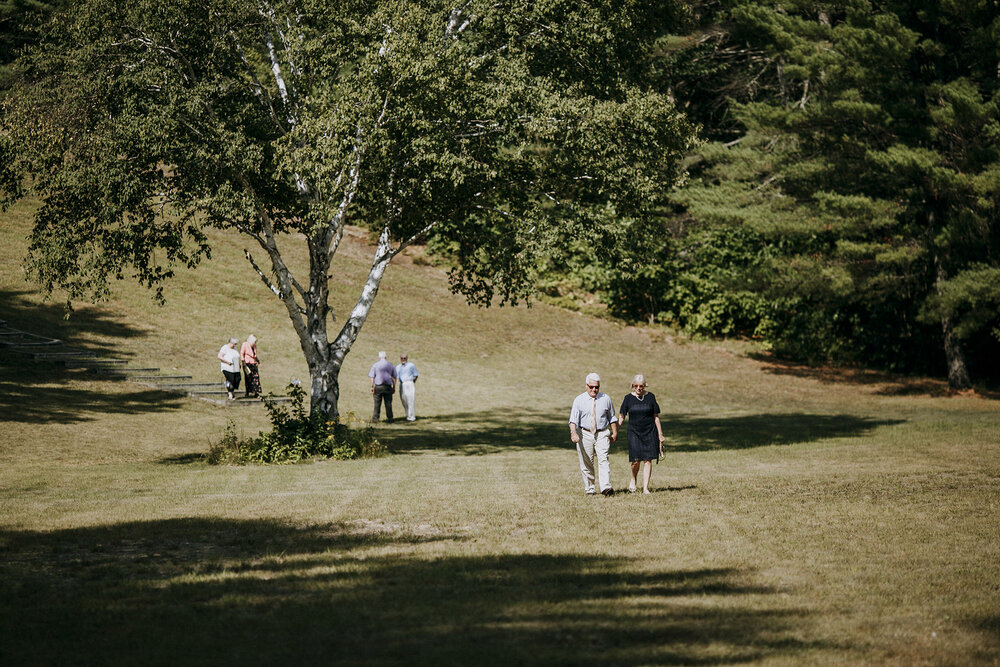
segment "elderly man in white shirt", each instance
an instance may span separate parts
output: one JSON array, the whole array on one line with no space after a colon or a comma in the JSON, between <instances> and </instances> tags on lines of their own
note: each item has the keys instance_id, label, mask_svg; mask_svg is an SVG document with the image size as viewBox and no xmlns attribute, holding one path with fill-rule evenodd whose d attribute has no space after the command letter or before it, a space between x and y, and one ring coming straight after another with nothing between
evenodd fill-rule
<instances>
[{"instance_id":1,"label":"elderly man in white shirt","mask_svg":"<svg viewBox=\"0 0 1000 667\"><path fill-rule=\"evenodd\" d=\"M395 369L400 386L400 396L402 404L406 413L406 420L410 422L415 421L415 383L419 375L417 368L413 363L408 361L408 355L403 353L400 357L400 364L396 365Z\"/></svg>"},{"instance_id":2,"label":"elderly man in white shirt","mask_svg":"<svg viewBox=\"0 0 1000 667\"><path fill-rule=\"evenodd\" d=\"M594 457L597 459L597 483L602 495L609 496L614 493L610 483L610 472L608 456L610 445L617 440L618 426L612 401L608 395L600 392L600 376L594 372L586 375L586 391L575 398L572 406L569 423L571 439L576 445L586 494L595 495Z\"/></svg>"}]
</instances>

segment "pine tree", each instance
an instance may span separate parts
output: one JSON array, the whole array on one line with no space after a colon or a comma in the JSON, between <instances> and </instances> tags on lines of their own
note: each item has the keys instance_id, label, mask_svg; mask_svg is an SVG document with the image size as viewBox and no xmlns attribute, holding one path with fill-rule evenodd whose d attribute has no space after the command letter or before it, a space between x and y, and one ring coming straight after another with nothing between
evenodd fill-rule
<instances>
[{"instance_id":1,"label":"pine tree","mask_svg":"<svg viewBox=\"0 0 1000 667\"><path fill-rule=\"evenodd\" d=\"M745 267L744 276L766 294L769 335L779 348L801 357L822 356L910 369L920 362L931 340L942 351L951 388L962 389L971 385L962 347L970 347L979 361L997 357L999 301L994 287L1000 260L1000 108L1000 19L995 0L961 0L953 2L817 2L807 0L787 2L739 2L715 15L723 35L716 52L751 54L757 67L758 90L742 89L742 99L724 101L743 136L705 147L690 187L672 198L701 228L740 227L767 245L770 260ZM743 81L751 60L727 64L730 82Z\"/></svg>"}]
</instances>

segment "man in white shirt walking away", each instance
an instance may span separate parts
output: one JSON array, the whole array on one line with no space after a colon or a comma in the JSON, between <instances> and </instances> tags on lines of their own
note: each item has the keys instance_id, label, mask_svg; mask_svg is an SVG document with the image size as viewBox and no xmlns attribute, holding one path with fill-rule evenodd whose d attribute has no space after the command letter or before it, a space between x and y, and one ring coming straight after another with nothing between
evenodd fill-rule
<instances>
[{"instance_id":1,"label":"man in white shirt walking away","mask_svg":"<svg viewBox=\"0 0 1000 667\"><path fill-rule=\"evenodd\" d=\"M413 363L408 361L408 355L403 353L400 357L400 363L396 367L396 373L400 386L400 397L403 407L406 412L406 420L410 422L415 421L415 383L419 374L416 367Z\"/></svg>"}]
</instances>

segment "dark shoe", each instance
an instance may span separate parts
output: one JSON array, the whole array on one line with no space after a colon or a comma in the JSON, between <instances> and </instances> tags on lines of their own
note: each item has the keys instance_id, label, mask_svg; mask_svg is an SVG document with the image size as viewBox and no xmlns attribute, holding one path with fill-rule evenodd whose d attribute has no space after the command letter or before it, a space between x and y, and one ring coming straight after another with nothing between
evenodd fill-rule
<instances>
[{"instance_id":1,"label":"dark shoe","mask_svg":"<svg viewBox=\"0 0 1000 667\"><path fill-rule=\"evenodd\" d=\"M611 488L606 489L601 491L602 495L609 497L613 495L615 491Z\"/></svg>"}]
</instances>

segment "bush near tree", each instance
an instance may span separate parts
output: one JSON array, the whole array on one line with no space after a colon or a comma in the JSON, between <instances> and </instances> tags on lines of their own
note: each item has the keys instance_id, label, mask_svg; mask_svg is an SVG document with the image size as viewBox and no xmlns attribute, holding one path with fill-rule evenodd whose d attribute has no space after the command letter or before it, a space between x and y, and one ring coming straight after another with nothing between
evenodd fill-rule
<instances>
[{"instance_id":1,"label":"bush near tree","mask_svg":"<svg viewBox=\"0 0 1000 667\"><path fill-rule=\"evenodd\" d=\"M264 401L272 426L271 430L248 438L237 434L235 424L230 423L221 439L211 445L207 459L210 464L220 465L271 464L292 463L318 458L341 460L378 457L387 454L386 448L378 439L371 424L353 426L340 419L329 419L320 411L306 411L306 393L299 383L288 385L288 396L292 399L287 407L268 398Z\"/></svg>"}]
</instances>

